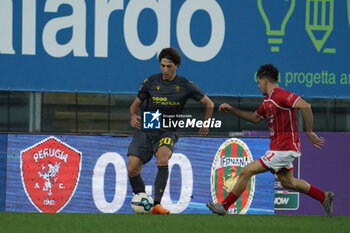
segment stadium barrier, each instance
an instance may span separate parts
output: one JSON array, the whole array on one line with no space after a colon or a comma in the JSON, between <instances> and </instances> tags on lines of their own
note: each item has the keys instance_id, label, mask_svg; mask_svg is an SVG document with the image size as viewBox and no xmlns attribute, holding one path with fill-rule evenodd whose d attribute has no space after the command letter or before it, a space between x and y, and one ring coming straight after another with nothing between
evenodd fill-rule
<instances>
[{"instance_id":1,"label":"stadium barrier","mask_svg":"<svg viewBox=\"0 0 350 233\"><path fill-rule=\"evenodd\" d=\"M80 212L103 213L131 213L130 202L133 195L127 179L127 150L131 137L92 136L42 135L31 135L1 134L0 139L0 211L19 212ZM235 162L235 157L239 154L232 150L229 154L226 143L229 138L209 138L181 137L175 147L174 155L170 162L170 181L164 195L163 204L175 213L210 213L205 206L205 202L210 201L219 194L217 186L221 187L223 192L234 183L234 172L240 170L239 166L228 166ZM321 151L313 147L304 133L300 133L302 145L302 155L300 161L295 161L295 176L299 176L325 191L330 190L337 195L334 203L335 215L350 216L350 210L347 204L347 198L350 194L350 188L347 184L347 166L349 162L347 143L350 139L350 133L335 133L320 132L320 136L327 140ZM274 205L276 214L316 215L325 215L321 205L306 195L300 195L283 189L270 173L256 175L254 194L251 202L245 213L250 214L272 214ZM255 138L240 138L243 143L248 147L254 159L259 158L268 147L269 140L261 137L265 135L252 132L248 133ZM154 157L144 168L142 172L146 186L146 191L151 194L157 169ZM51 180L51 195L49 195L50 185L43 177L46 171L50 170L48 164L39 163L39 160L45 161L53 152L54 147L57 155L52 156L57 159L50 167L60 164L59 172ZM215 161L219 161L227 167L222 176L215 176L215 171L222 172L215 168ZM75 155L76 161L69 170L62 165ZM22 163L32 151L32 162L28 164L31 169L24 169L28 162ZM244 209L233 208L232 212L236 211L243 213ZM67 157L61 152L66 150L71 153ZM27 171L32 172L32 177L26 177ZM225 154L224 158L216 155ZM69 178L75 182L69 182Z\"/></svg>"}]
</instances>

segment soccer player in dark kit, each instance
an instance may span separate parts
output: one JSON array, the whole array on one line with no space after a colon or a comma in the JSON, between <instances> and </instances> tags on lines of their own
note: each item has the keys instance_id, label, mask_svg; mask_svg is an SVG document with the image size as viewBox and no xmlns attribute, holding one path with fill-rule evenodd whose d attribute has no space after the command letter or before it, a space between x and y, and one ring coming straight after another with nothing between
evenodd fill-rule
<instances>
[{"instance_id":1,"label":"soccer player in dark kit","mask_svg":"<svg viewBox=\"0 0 350 233\"><path fill-rule=\"evenodd\" d=\"M316 135L313 131L313 116L310 104L297 95L280 88L278 84L278 69L271 64L267 64L260 67L257 73L258 87L265 98L259 108L254 112L243 111L226 103L221 104L218 110L222 112L228 112L253 123L258 123L264 119L267 120L270 132L271 141L269 150L258 160L254 161L241 169L238 180L233 188L222 203L207 203L208 208L214 213L221 215L225 215L229 207L236 201L246 188L249 179L254 175L268 171L275 173L283 186L308 195L321 203L329 218L333 215L333 200L335 196L333 192L324 192L306 181L302 179L293 178L293 160L301 155L300 146L300 140L298 134L297 126L296 109L300 109L305 125L306 134L311 144L319 149L323 146L324 140Z\"/></svg>"},{"instance_id":2,"label":"soccer player in dark kit","mask_svg":"<svg viewBox=\"0 0 350 233\"><path fill-rule=\"evenodd\" d=\"M162 115L174 115L181 114L187 100L190 98L200 102L205 106L204 121L210 119L212 115L214 105L207 95L202 93L196 85L185 78L178 75L176 72L181 63L181 57L177 50L173 48L165 48L160 53L158 57L160 64L161 73L153 75L146 79L141 86L137 96L130 107L130 112L131 118L130 125L137 130L129 147L128 154L128 174L130 183L134 193L145 192L145 185L140 174L142 169L143 165L150 161L154 155L156 156L158 169L155 181L154 200L154 206L152 209L152 214L169 214L170 211L162 207L161 201L167 182L169 174L168 167L168 162L172 155L174 146L177 141L177 136L174 128L145 129L141 123L142 118L138 114L140 107L142 107L142 112L154 112L151 120L156 120ZM198 130L200 135L207 135L209 130L208 127L202 127Z\"/></svg>"}]
</instances>

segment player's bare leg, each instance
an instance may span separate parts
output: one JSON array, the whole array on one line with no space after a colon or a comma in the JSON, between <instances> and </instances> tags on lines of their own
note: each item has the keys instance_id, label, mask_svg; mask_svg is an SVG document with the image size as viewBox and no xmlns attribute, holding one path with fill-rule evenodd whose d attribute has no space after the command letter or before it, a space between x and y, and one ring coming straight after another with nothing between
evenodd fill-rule
<instances>
[{"instance_id":1,"label":"player's bare leg","mask_svg":"<svg viewBox=\"0 0 350 233\"><path fill-rule=\"evenodd\" d=\"M239 176L239 177L236 184L233 188L231 192L238 196L239 196L243 193L247 186L247 184L250 178L255 175L261 173L265 172L268 170L266 168L262 166L260 162L257 160L256 160L241 169Z\"/></svg>"},{"instance_id":2,"label":"player's bare leg","mask_svg":"<svg viewBox=\"0 0 350 233\"><path fill-rule=\"evenodd\" d=\"M286 188L292 189L299 192L304 193L306 194L309 190L310 188L310 184L304 180L302 179L300 179L294 178L293 173L294 172L286 169L282 169L281 171L276 174L283 187Z\"/></svg>"},{"instance_id":3,"label":"player's bare leg","mask_svg":"<svg viewBox=\"0 0 350 233\"><path fill-rule=\"evenodd\" d=\"M143 164L140 158L136 156L132 155L129 155L128 160L128 173L130 184L134 193L136 194L141 192L145 192L145 185L141 176L140 173L142 169Z\"/></svg>"},{"instance_id":4,"label":"player's bare leg","mask_svg":"<svg viewBox=\"0 0 350 233\"><path fill-rule=\"evenodd\" d=\"M304 180L295 178L293 176L293 172L285 169L283 169L277 174L278 178L281 183L283 187L295 190L296 191L306 194L315 199L321 202L322 206L325 210L328 217L332 217L333 215L333 201L335 197L334 193L332 192L324 192L315 187Z\"/></svg>"},{"instance_id":5,"label":"player's bare leg","mask_svg":"<svg viewBox=\"0 0 350 233\"><path fill-rule=\"evenodd\" d=\"M156 153L158 170L155 182L155 183L154 206L152 210L153 215L154 214L170 214L170 210L164 209L160 203L167 183L168 175L169 177L168 162L171 157L172 153L172 151L166 146L161 146Z\"/></svg>"},{"instance_id":6,"label":"player's bare leg","mask_svg":"<svg viewBox=\"0 0 350 233\"><path fill-rule=\"evenodd\" d=\"M222 203L212 203L208 202L207 207L214 213L221 215L225 215L227 210L239 197L244 191L246 189L249 179L254 175L267 171L267 169L261 165L261 163L257 160L256 160L241 169L237 182L230 193L228 195Z\"/></svg>"}]
</instances>

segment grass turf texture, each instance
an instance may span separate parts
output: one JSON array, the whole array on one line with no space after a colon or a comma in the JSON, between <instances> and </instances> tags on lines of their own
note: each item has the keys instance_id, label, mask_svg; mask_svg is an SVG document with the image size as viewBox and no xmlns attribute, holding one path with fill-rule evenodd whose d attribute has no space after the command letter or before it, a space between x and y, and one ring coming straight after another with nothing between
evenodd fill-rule
<instances>
[{"instance_id":1,"label":"grass turf texture","mask_svg":"<svg viewBox=\"0 0 350 233\"><path fill-rule=\"evenodd\" d=\"M305 232L310 233L331 232L329 233L346 232L350 232L350 217L336 216L330 219L323 216L302 216L280 215L229 215L223 216L203 214L176 214L163 216L157 215L114 214L85 214L67 213L53 214L31 213L0 213L0 233L7 233L18 232L35 233L46 232L53 233L75 233L82 232L86 233L93 232L101 233L108 232L140 232L145 233L150 232L155 233L182 232L192 232L209 233L224 232L247 233L251 232L258 233L271 233L275 232L282 233L300 233Z\"/></svg>"}]
</instances>

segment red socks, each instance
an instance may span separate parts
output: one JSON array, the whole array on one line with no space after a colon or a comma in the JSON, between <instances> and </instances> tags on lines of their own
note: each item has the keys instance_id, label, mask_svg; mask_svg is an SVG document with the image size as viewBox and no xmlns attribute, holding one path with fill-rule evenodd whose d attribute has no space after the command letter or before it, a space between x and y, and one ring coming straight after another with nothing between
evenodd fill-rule
<instances>
[{"instance_id":1,"label":"red socks","mask_svg":"<svg viewBox=\"0 0 350 233\"><path fill-rule=\"evenodd\" d=\"M229 207L230 206L240 197L238 196L237 196L231 192L230 192L227 197L226 197L222 203L225 210L227 210Z\"/></svg>"},{"instance_id":2,"label":"red socks","mask_svg":"<svg viewBox=\"0 0 350 233\"><path fill-rule=\"evenodd\" d=\"M307 195L308 195L315 199L321 201L319 202L323 203L325 199L325 193L316 187L310 184L310 188L308 192L307 191Z\"/></svg>"},{"instance_id":3,"label":"red socks","mask_svg":"<svg viewBox=\"0 0 350 233\"><path fill-rule=\"evenodd\" d=\"M306 195L308 195L317 200L323 203L325 199L325 193L316 187L310 184L310 188ZM234 202L236 202L239 197L240 196L237 196L231 192L227 196L222 203L226 211Z\"/></svg>"}]
</instances>

